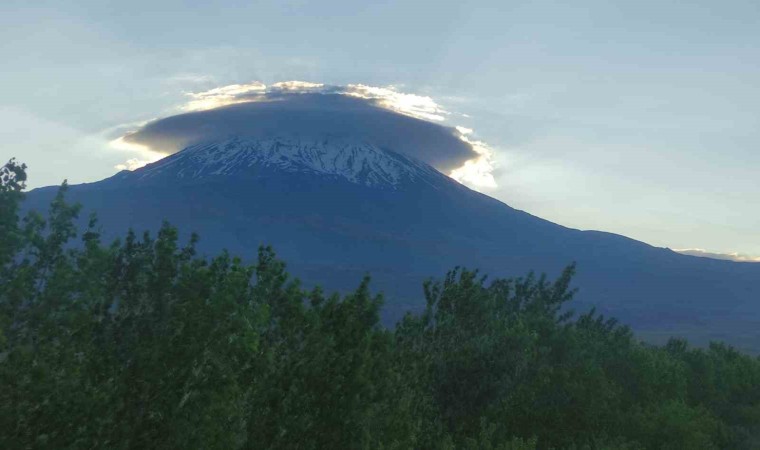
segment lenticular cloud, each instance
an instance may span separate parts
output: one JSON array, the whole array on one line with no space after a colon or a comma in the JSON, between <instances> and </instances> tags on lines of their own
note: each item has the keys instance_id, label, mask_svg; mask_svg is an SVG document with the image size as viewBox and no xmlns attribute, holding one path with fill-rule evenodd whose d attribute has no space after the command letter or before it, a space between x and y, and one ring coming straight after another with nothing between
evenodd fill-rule
<instances>
[{"instance_id":1,"label":"lenticular cloud","mask_svg":"<svg viewBox=\"0 0 760 450\"><path fill-rule=\"evenodd\" d=\"M196 93L188 93L189 101L180 107L180 114L152 121L120 138L119 143L147 149L167 156L193 144L236 136L258 138L288 137L356 139L400 152L425 162L465 184L491 187L495 186L490 159L491 151L487 145L470 137L472 130L446 125L450 113L430 97L400 92L391 87L375 87L358 84L336 86L300 81L286 81L267 86L261 83L235 84Z\"/></svg>"}]
</instances>

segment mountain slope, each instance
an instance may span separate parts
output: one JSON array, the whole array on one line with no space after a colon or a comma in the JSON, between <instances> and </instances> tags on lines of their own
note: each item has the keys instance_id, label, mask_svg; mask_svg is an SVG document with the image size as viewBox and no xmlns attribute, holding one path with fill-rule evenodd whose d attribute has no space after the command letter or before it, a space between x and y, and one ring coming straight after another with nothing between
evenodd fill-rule
<instances>
[{"instance_id":1,"label":"mountain slope","mask_svg":"<svg viewBox=\"0 0 760 450\"><path fill-rule=\"evenodd\" d=\"M633 325L644 336L655 340L675 333L702 343L710 339L725 340L746 349L760 351L760 265L690 257L613 234L571 229L545 221L464 187L425 164L384 148L344 138L312 140L291 136L252 140L233 138L196 145L134 172L122 172L101 182L71 187L71 197L97 213L111 238L121 235L128 228L156 230L164 218L188 232L200 232L202 250L211 253L225 248L250 259L260 244L271 244L295 274L309 284L320 282L328 289L351 290L365 273L371 272L375 287L386 292L386 324L393 324L407 310L422 307L421 281L430 276L439 276L456 265L476 267L493 276L524 275L529 270L556 275L567 263L577 262L578 310L592 305ZM32 190L26 207L44 209L55 188Z\"/></svg>"}]
</instances>

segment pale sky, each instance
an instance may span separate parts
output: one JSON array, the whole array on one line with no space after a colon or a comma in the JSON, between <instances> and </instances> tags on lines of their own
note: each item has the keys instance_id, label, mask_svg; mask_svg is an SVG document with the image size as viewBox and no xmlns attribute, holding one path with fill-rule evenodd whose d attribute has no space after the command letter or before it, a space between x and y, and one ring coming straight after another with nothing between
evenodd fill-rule
<instances>
[{"instance_id":1,"label":"pale sky","mask_svg":"<svg viewBox=\"0 0 760 450\"><path fill-rule=\"evenodd\" d=\"M0 5L0 157L4 160L14 156L30 165L30 186L97 180L115 173L115 166L137 156L134 151L114 149L108 142L152 119L176 114L193 99L187 95L234 84L301 80L338 86L359 85L382 87L429 98L448 112L447 123L473 129L470 138L485 141L493 152L495 186L478 188L514 207L567 226L615 232L659 246L704 249L712 253L760 254L760 1L740 1L504 1L277 1L27 1L4 0Z\"/></svg>"}]
</instances>

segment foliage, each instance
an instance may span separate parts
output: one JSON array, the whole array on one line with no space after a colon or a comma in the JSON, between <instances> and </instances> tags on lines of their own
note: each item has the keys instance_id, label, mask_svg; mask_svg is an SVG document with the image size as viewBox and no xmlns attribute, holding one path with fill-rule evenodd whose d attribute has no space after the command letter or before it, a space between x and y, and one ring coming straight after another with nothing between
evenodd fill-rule
<instances>
[{"instance_id":1,"label":"foliage","mask_svg":"<svg viewBox=\"0 0 760 450\"><path fill-rule=\"evenodd\" d=\"M286 274L285 266L269 248L262 248L254 266L224 252L212 259L196 256L197 236L180 246L178 229L165 223L156 235L128 233L123 240L104 245L95 216L76 244L78 206L67 204L65 182L44 218L35 212L19 219L26 168L11 161L0 170L0 448L276 448L301 449L340 448L509 450L560 449L751 449L760 447L760 361L719 343L702 350L675 339L661 348L638 342L628 328L591 311L576 317L569 312L573 265L554 281L532 275L523 278L488 280L474 271L454 269L441 281L424 284L426 307L422 314L406 316L393 331L379 325L382 297L371 295L366 277L350 295L326 295L318 288L307 290Z\"/></svg>"}]
</instances>

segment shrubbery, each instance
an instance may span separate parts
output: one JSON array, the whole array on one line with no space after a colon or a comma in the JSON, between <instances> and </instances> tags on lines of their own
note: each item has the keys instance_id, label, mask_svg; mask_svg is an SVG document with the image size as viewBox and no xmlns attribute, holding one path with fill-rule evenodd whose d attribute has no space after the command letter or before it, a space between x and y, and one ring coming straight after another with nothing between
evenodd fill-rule
<instances>
[{"instance_id":1,"label":"shrubbery","mask_svg":"<svg viewBox=\"0 0 760 450\"><path fill-rule=\"evenodd\" d=\"M353 294L340 296L302 288L268 247L260 250L257 264L250 266L224 252L210 261L194 254L195 237L182 247L176 229L166 223L156 236L128 234L121 242L102 244L95 217L81 237L81 245L67 245L77 234L74 222L80 208L65 203L65 183L45 216L18 217L25 175L24 168L11 162L0 173L0 448L257 448L320 449L325 448L440 449L760 449L760 361L719 343L698 350L677 339L660 348L638 342L627 328L591 312L574 318L565 307L572 297L572 265L554 282L535 276L488 281L477 273L459 268L424 286L426 309L421 315L409 315L392 331L379 325L382 297L370 295L369 279L362 280Z\"/></svg>"}]
</instances>

